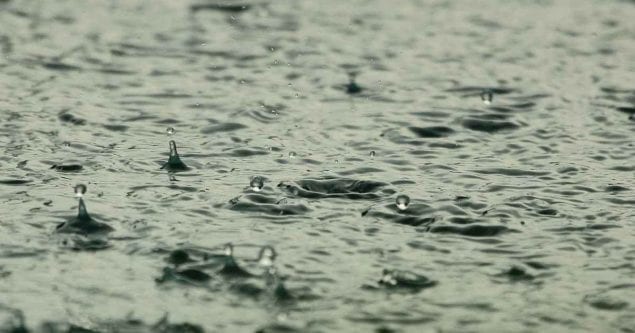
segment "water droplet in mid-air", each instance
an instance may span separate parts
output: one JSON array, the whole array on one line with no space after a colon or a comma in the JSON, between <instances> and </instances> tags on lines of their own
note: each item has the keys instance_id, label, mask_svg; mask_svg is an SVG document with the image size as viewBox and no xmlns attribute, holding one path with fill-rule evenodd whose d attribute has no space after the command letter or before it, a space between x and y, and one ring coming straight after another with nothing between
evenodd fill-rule
<instances>
[{"instance_id":1,"label":"water droplet in mid-air","mask_svg":"<svg viewBox=\"0 0 635 333\"><path fill-rule=\"evenodd\" d=\"M489 105L492 103L493 97L493 93L492 91L488 89L489 90L483 90L480 95L482 100L484 104Z\"/></svg>"},{"instance_id":2,"label":"water droplet in mid-air","mask_svg":"<svg viewBox=\"0 0 635 333\"><path fill-rule=\"evenodd\" d=\"M398 195L396 199L396 205L398 209L402 210L406 210L410 202L410 198L406 195Z\"/></svg>"},{"instance_id":3,"label":"water droplet in mid-air","mask_svg":"<svg viewBox=\"0 0 635 333\"><path fill-rule=\"evenodd\" d=\"M260 265L267 268L273 266L274 261L276 256L276 253L273 247L269 246L264 246L260 251L259 255L258 262Z\"/></svg>"},{"instance_id":4,"label":"water droplet in mid-air","mask_svg":"<svg viewBox=\"0 0 635 333\"><path fill-rule=\"evenodd\" d=\"M369 155L370 155L371 158L374 158L376 154L375 151L371 151Z\"/></svg>"},{"instance_id":5,"label":"water droplet in mid-air","mask_svg":"<svg viewBox=\"0 0 635 333\"><path fill-rule=\"evenodd\" d=\"M175 133L175 129L173 127L169 127L166 129L166 133L170 136L174 134Z\"/></svg>"},{"instance_id":6,"label":"water droplet in mid-air","mask_svg":"<svg viewBox=\"0 0 635 333\"><path fill-rule=\"evenodd\" d=\"M83 196L86 192L87 191L87 187L86 186L82 184L79 184L74 187L74 190L76 197L83 197Z\"/></svg>"},{"instance_id":7,"label":"water droplet in mid-air","mask_svg":"<svg viewBox=\"0 0 635 333\"><path fill-rule=\"evenodd\" d=\"M289 152L288 156L290 157L288 158L294 158L296 157L296 153L294 152Z\"/></svg>"},{"instance_id":8,"label":"water droplet in mid-air","mask_svg":"<svg viewBox=\"0 0 635 333\"><path fill-rule=\"evenodd\" d=\"M250 186L253 191L257 192L261 191L264 185L264 181L263 177L257 176L256 176L252 178L250 182Z\"/></svg>"},{"instance_id":9,"label":"water droplet in mid-air","mask_svg":"<svg viewBox=\"0 0 635 333\"><path fill-rule=\"evenodd\" d=\"M233 245L230 243L226 243L224 247L224 252L226 256L233 256Z\"/></svg>"}]
</instances>

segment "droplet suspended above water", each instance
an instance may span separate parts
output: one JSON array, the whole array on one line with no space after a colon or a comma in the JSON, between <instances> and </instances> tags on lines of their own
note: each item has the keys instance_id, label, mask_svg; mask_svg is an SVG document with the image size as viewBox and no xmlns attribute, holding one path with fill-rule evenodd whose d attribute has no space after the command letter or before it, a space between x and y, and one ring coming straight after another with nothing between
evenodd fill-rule
<instances>
[{"instance_id":1,"label":"droplet suspended above water","mask_svg":"<svg viewBox=\"0 0 635 333\"><path fill-rule=\"evenodd\" d=\"M264 246L260 251L258 259L258 263L262 266L266 268L272 267L273 266L276 255L276 253L273 247L269 246Z\"/></svg>"},{"instance_id":2,"label":"droplet suspended above water","mask_svg":"<svg viewBox=\"0 0 635 333\"><path fill-rule=\"evenodd\" d=\"M166 130L166 134L167 132L168 136L172 136L175 132L175 129L173 127L168 127Z\"/></svg>"},{"instance_id":3,"label":"droplet suspended above water","mask_svg":"<svg viewBox=\"0 0 635 333\"><path fill-rule=\"evenodd\" d=\"M485 105L489 105L492 103L493 97L493 93L492 91L488 89L489 90L483 90L480 95L482 100Z\"/></svg>"},{"instance_id":4,"label":"droplet suspended above water","mask_svg":"<svg viewBox=\"0 0 635 333\"><path fill-rule=\"evenodd\" d=\"M77 198L78 197L83 197L83 196L86 192L87 191L87 187L86 186L82 184L79 184L74 187L74 192Z\"/></svg>"},{"instance_id":5,"label":"droplet suspended above water","mask_svg":"<svg viewBox=\"0 0 635 333\"><path fill-rule=\"evenodd\" d=\"M402 210L406 210L410 202L410 198L406 195L398 195L396 199L396 205L398 209Z\"/></svg>"},{"instance_id":6,"label":"droplet suspended above water","mask_svg":"<svg viewBox=\"0 0 635 333\"><path fill-rule=\"evenodd\" d=\"M252 178L250 182L250 186L253 191L257 192L261 191L264 185L264 181L263 177L257 176L256 176Z\"/></svg>"},{"instance_id":7,"label":"droplet suspended above water","mask_svg":"<svg viewBox=\"0 0 635 333\"><path fill-rule=\"evenodd\" d=\"M376 154L375 151L371 151L369 155L370 155L371 158L374 158Z\"/></svg>"},{"instance_id":8,"label":"droplet suspended above water","mask_svg":"<svg viewBox=\"0 0 635 333\"><path fill-rule=\"evenodd\" d=\"M224 247L224 254L229 257L229 256L233 256L233 244L229 243L226 243Z\"/></svg>"}]
</instances>

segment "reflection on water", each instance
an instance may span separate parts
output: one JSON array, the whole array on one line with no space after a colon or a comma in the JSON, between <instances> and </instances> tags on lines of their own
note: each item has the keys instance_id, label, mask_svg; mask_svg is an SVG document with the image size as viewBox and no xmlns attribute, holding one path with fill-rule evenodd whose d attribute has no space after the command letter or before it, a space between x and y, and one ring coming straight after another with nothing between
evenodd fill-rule
<instances>
[{"instance_id":1,"label":"reflection on water","mask_svg":"<svg viewBox=\"0 0 635 333\"><path fill-rule=\"evenodd\" d=\"M635 237L635 152L634 7L633 1L506 2L501 0L458 3L443 0L369 1L214 0L98 2L0 0L0 120L3 155L0 166L0 332L299 332L632 331L635 324L633 313Z\"/></svg>"}]
</instances>

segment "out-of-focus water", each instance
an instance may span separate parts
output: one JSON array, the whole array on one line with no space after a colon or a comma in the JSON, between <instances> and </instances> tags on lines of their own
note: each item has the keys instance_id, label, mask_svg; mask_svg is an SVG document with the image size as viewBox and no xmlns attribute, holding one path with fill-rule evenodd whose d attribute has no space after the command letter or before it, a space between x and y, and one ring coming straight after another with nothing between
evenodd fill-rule
<instances>
[{"instance_id":1,"label":"out-of-focus water","mask_svg":"<svg viewBox=\"0 0 635 333\"><path fill-rule=\"evenodd\" d=\"M193 1L5 1L0 1L0 321L2 332L219 332L635 332L635 6L632 1L338 1L247 0L243 2ZM73 188L77 183L88 186L82 198L91 217L79 214ZM169 140L175 140L182 164L169 158Z\"/></svg>"}]
</instances>

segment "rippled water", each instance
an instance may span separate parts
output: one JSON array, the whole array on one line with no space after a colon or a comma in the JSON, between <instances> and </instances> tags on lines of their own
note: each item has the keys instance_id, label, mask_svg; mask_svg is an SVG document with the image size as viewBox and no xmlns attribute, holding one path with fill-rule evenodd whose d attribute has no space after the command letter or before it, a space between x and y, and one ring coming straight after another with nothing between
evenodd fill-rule
<instances>
[{"instance_id":1,"label":"rippled water","mask_svg":"<svg viewBox=\"0 0 635 333\"><path fill-rule=\"evenodd\" d=\"M635 79L635 7L633 1L325 1L53 1L45 2L0 0L0 140L4 155L0 163L0 328L12 332L75 332L81 328L98 332L472 332L480 331L555 332L635 332ZM91 218L78 216L74 185L87 184L84 201ZM175 141L185 169L168 161L170 139ZM256 261L262 246L274 246L269 259Z\"/></svg>"}]
</instances>

